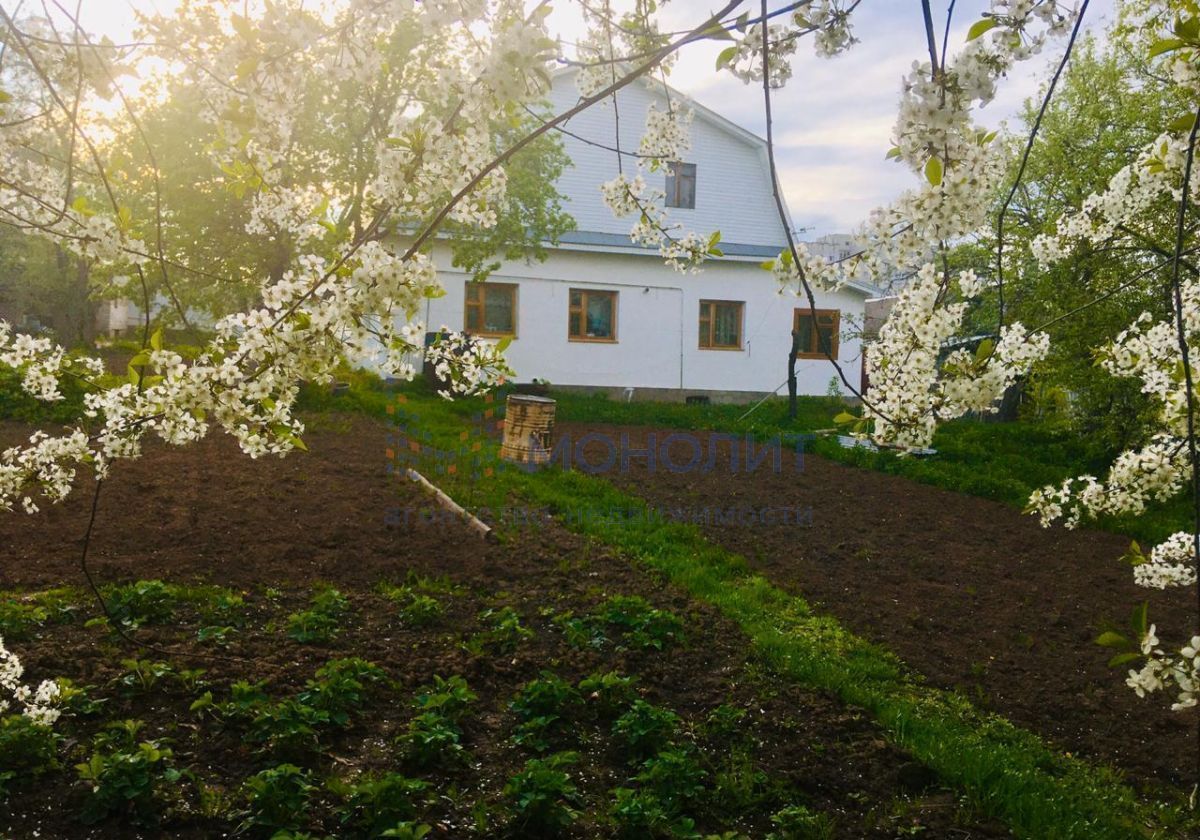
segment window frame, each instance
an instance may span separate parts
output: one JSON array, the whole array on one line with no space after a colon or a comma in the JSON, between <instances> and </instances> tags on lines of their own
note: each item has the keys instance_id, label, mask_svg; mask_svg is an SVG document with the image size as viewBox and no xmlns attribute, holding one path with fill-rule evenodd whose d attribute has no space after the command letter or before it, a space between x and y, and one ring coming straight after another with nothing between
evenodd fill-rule
<instances>
[{"instance_id":1,"label":"window frame","mask_svg":"<svg viewBox=\"0 0 1200 840\"><path fill-rule=\"evenodd\" d=\"M665 206L669 208L684 209L695 209L697 201L698 175L698 166L694 163L686 163L679 160L668 163L665 188ZM680 188L681 182L686 179L691 179L691 204L685 204L681 202Z\"/></svg>"},{"instance_id":2,"label":"window frame","mask_svg":"<svg viewBox=\"0 0 1200 840\"><path fill-rule=\"evenodd\" d=\"M464 331L471 335L492 338L517 338L519 321L518 312L518 283L466 280L465 284L463 321ZM511 298L512 328L511 332L502 331L474 330L470 328L470 313L473 308L478 308L480 325L486 325L486 295L488 289L507 291ZM477 296L478 300L472 300L473 293Z\"/></svg>"},{"instance_id":3,"label":"window frame","mask_svg":"<svg viewBox=\"0 0 1200 840\"><path fill-rule=\"evenodd\" d=\"M619 291L608 289L590 289L571 287L568 290L568 341L573 342L613 344L618 342L618 327ZM586 316L589 296L601 296L610 298L612 302L612 328L610 337L598 337L586 335ZM580 304L577 308L571 302L571 298L577 292L580 296ZM580 335L574 332L577 316L579 320L579 325L583 331Z\"/></svg>"},{"instance_id":4,"label":"window frame","mask_svg":"<svg viewBox=\"0 0 1200 840\"><path fill-rule=\"evenodd\" d=\"M837 359L840 347L840 309L810 309L808 306L794 309L792 332L794 336L799 330L801 317L812 317L814 322L812 331L813 341L809 348L798 348L796 358L801 359ZM830 351L828 355L821 350L820 339L821 318L827 318L831 320L830 329Z\"/></svg>"},{"instance_id":5,"label":"window frame","mask_svg":"<svg viewBox=\"0 0 1200 840\"><path fill-rule=\"evenodd\" d=\"M745 301L706 299L699 300L698 327L707 322L707 345L702 335L698 335L698 349L703 350L728 351L744 351L744 331ZM724 345L715 343L715 335L716 313L715 308L721 306L737 306L737 345ZM706 319L705 312L705 306L709 307L709 312Z\"/></svg>"}]
</instances>

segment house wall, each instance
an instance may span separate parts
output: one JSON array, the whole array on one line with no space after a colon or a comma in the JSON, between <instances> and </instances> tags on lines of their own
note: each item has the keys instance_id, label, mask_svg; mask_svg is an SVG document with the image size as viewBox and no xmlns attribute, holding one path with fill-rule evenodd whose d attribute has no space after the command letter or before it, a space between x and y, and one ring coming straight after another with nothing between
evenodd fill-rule
<instances>
[{"instance_id":1,"label":"house wall","mask_svg":"<svg viewBox=\"0 0 1200 840\"><path fill-rule=\"evenodd\" d=\"M705 236L719 229L723 242L771 246L776 254L786 240L773 197L763 146L730 124L718 125L710 115L696 108L691 133L691 150L683 160L697 165L696 208L668 208L669 220ZM628 235L636 217L616 218L601 199L600 184L617 176L617 153L583 141L615 146L617 114L620 118L620 149L637 152L650 103L657 103L659 111L666 111L666 96L659 84L638 82L619 91L616 112L610 101L595 105L566 122L562 127L572 134L559 134L572 164L557 182L558 191L565 196L564 209L573 216L580 231ZM579 96L573 71L557 75L549 97L554 113L563 113L576 103ZM661 171L646 174L649 187L665 190L666 173ZM635 159L626 156L624 163L627 174L635 174Z\"/></svg>"},{"instance_id":2,"label":"house wall","mask_svg":"<svg viewBox=\"0 0 1200 840\"><path fill-rule=\"evenodd\" d=\"M551 384L767 393L776 390L785 380L794 308L805 305L799 298L779 295L772 276L752 261L711 260L698 275L682 275L663 264L656 255L555 250L544 263L509 262L490 277L493 282L517 283L517 335L505 353L519 380L547 379ZM618 290L617 343L569 341L568 336L568 294L571 287ZM698 348L699 302L704 299L745 301L742 350L712 350ZM426 322L432 330L442 325L458 331L464 328L466 276L450 268L449 250L440 247L435 255L447 295L428 302ZM798 387L801 394L824 394L835 371L827 360L798 360ZM817 293L818 308L841 309L844 328L849 314L861 319L863 296L855 292ZM851 382L859 382L859 340L845 337L839 341L839 360Z\"/></svg>"}]
</instances>

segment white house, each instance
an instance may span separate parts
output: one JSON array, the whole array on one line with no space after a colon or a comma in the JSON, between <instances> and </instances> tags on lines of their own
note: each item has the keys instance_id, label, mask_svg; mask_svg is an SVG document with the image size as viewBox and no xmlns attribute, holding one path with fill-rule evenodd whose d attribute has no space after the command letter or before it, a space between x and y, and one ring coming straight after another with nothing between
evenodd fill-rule
<instances>
[{"instance_id":1,"label":"white house","mask_svg":"<svg viewBox=\"0 0 1200 840\"><path fill-rule=\"evenodd\" d=\"M796 370L801 394L824 394L835 372L817 342L830 342L851 383L860 381L860 343L848 324L861 324L864 300L877 292L867 285L816 295L818 316L814 325L807 303L790 295L780 296L776 282L760 263L778 256L787 241L773 199L765 141L672 89L668 95L688 102L694 113L690 154L669 175L657 172L668 192L669 218L702 235L719 229L724 257L709 260L699 274L682 275L663 263L657 251L633 245L628 234L635 218L615 219L601 198L600 184L616 176L615 115L612 106L597 105L567 121L562 139L573 163L557 184L578 229L566 234L544 262L510 261L480 284L451 267L447 249L435 253L447 295L429 302L426 323L488 336L513 336L507 356L520 381L547 380L554 386L587 386L634 390L635 397L708 394L718 399L743 399L780 389L786 380L792 329L799 328L803 347ZM644 80L619 92L620 148L636 151L649 104L656 101L664 111L667 90L657 81ZM571 108L578 100L573 70L557 73L550 97L556 114Z\"/></svg>"}]
</instances>

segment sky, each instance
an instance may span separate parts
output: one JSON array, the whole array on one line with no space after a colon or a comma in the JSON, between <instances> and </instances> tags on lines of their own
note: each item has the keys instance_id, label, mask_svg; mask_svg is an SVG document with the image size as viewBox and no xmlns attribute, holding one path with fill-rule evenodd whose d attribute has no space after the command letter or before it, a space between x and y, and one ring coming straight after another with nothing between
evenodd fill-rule
<instances>
[{"instance_id":1,"label":"sky","mask_svg":"<svg viewBox=\"0 0 1200 840\"><path fill-rule=\"evenodd\" d=\"M853 17L858 44L833 59L816 58L807 42L792 56L793 78L773 99L775 134L780 177L793 219L805 238L852 230L876 208L915 184L915 176L886 158L902 79L914 60L924 57L925 43L921 4L915 0L863 0ZM710 40L684 49L670 79L672 85L701 103L760 135L764 133L761 87L748 86L727 73L714 72L716 56L726 44ZM1025 63L1000 85L998 97L976 116L980 122L994 129L1018 116L1025 100L1035 95L1060 58L1063 42L1054 42L1045 53ZM176 0L83 0L84 25L117 40L132 29L135 9L169 12ZM681 30L706 19L710 4L687 0L663 4L663 28ZM966 32L988 6L986 0L955 1L950 39L951 51L965 42ZM584 32L578 13L567 0L559 0L549 22L551 32L569 45ZM1091 0L1084 29L1101 36L1113 18L1113 0ZM948 0L935 0L932 4L939 32L944 25ZM619 10L628 0L612 0Z\"/></svg>"}]
</instances>

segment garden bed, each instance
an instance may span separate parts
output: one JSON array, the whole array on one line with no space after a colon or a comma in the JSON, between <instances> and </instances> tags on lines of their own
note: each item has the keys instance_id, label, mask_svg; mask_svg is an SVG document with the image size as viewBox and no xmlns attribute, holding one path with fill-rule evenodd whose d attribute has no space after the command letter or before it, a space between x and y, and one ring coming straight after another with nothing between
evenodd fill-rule
<instances>
[{"instance_id":1,"label":"garden bed","mask_svg":"<svg viewBox=\"0 0 1200 840\"><path fill-rule=\"evenodd\" d=\"M1136 787L1160 782L1187 788L1194 780L1196 746L1194 715L1169 712L1169 697L1138 698L1124 684L1124 672L1106 668L1107 652L1092 641L1109 626L1125 627L1133 607L1150 596L1150 619L1165 633L1184 635L1192 631L1194 592L1159 593L1133 586L1130 568L1117 561L1130 544L1128 538L1094 530L1041 529L1036 519L1005 505L806 455L798 473L786 452L779 473L767 462L752 472L729 470L729 443L713 440L716 469L672 472L661 465L650 475L644 458L630 458L626 470L618 462L603 475L660 509L686 511L781 508L812 513L769 525L756 518L727 517L699 525L707 539L739 554L772 582L805 596L817 608L831 614L851 630L890 649L936 686L959 690L972 701L1038 733L1064 751L1123 770ZM558 432L578 440L591 431L604 436L587 447L589 462L602 465L608 456L608 441L627 435L630 450L641 450L652 428L562 423ZM686 464L691 450L684 448L673 463ZM700 432L706 456L709 433ZM660 443L670 431L657 430Z\"/></svg>"},{"instance_id":2,"label":"garden bed","mask_svg":"<svg viewBox=\"0 0 1200 840\"><path fill-rule=\"evenodd\" d=\"M372 836L402 819L431 826L431 836L542 836L546 823L575 813L568 836L691 836L713 832L785 837L1006 836L1002 828L981 824L921 766L887 743L874 722L828 697L789 685L746 658L747 641L732 623L618 556L546 522L486 543L456 523L423 521L429 502L413 485L386 474L389 429L361 419L322 416L306 438L311 454L253 462L237 454L227 440L211 440L183 451L156 447L140 462L119 465L101 495L91 566L117 617L140 625L135 637L171 652L131 648L100 621L77 564L91 488L36 517L1 516L0 633L25 662L29 680L65 676L83 690L59 725L54 768L13 777L1 825L4 836L212 836L245 825L251 836L268 836L278 827L325 836ZM115 765L149 767L142 799L112 798ZM84 781L74 766L96 755L102 782ZM0 425L0 443L19 438L22 428ZM135 732L109 723L139 721ZM0 743L9 761L22 756ZM84 830L80 815L99 820Z\"/></svg>"}]
</instances>

